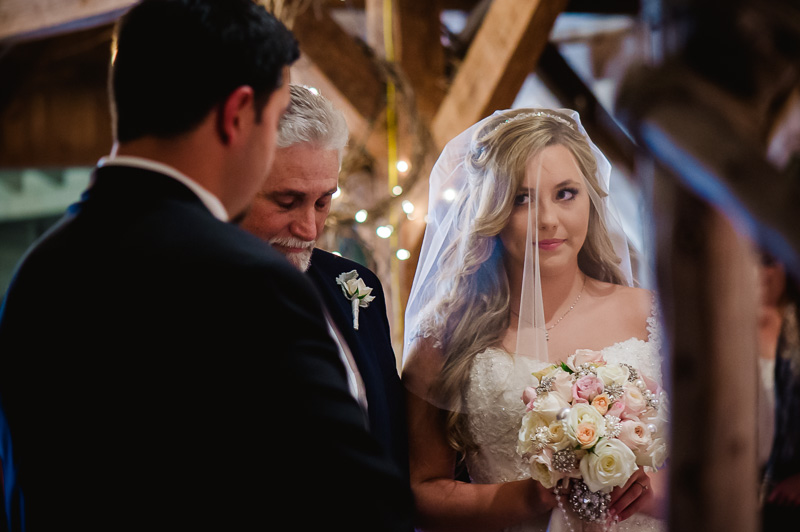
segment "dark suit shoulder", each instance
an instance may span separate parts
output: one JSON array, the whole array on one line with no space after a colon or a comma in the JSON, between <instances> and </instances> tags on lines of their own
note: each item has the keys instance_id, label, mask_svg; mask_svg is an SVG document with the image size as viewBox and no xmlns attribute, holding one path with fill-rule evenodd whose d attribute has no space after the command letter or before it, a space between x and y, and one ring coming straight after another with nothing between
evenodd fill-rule
<instances>
[{"instance_id":1,"label":"dark suit shoulder","mask_svg":"<svg viewBox=\"0 0 800 532\"><path fill-rule=\"evenodd\" d=\"M339 274L348 272L353 270L357 271L360 277L364 278L366 284L382 292L382 286L380 280L375 273L365 266L359 263L321 249L315 248L313 251L311 261L311 269L315 269L318 275L331 276L334 280Z\"/></svg>"}]
</instances>

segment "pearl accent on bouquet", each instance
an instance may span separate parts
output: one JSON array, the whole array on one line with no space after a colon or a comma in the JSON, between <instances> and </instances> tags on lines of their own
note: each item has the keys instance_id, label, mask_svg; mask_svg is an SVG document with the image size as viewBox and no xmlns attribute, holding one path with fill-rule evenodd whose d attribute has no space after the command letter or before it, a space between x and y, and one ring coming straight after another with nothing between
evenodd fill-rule
<instances>
[{"instance_id":1,"label":"pearl accent on bouquet","mask_svg":"<svg viewBox=\"0 0 800 532\"><path fill-rule=\"evenodd\" d=\"M556 418L557 420L562 421L568 416L571 410L570 408L566 407L562 409L557 413Z\"/></svg>"}]
</instances>

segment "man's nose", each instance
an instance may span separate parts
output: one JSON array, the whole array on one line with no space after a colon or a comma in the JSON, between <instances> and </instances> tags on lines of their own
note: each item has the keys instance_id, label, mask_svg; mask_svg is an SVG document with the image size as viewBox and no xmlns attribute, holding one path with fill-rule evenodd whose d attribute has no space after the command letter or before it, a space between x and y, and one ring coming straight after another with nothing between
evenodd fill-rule
<instances>
[{"instance_id":1,"label":"man's nose","mask_svg":"<svg viewBox=\"0 0 800 532\"><path fill-rule=\"evenodd\" d=\"M315 212L313 208L305 209L297 213L297 215L293 221L290 229L293 236L304 241L311 241L316 240L317 234Z\"/></svg>"}]
</instances>

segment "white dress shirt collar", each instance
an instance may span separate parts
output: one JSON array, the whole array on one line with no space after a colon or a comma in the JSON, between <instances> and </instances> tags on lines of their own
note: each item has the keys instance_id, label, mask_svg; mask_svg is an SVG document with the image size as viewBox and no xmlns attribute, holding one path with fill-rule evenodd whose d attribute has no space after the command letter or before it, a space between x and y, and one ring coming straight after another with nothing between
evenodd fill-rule
<instances>
[{"instance_id":1,"label":"white dress shirt collar","mask_svg":"<svg viewBox=\"0 0 800 532\"><path fill-rule=\"evenodd\" d=\"M149 159L133 156L112 156L100 158L97 167L116 166L122 166L139 168L153 171L170 177L180 182L194 192L205 206L215 217L224 222L229 221L229 216L221 201L214 195L191 178L172 167L163 163Z\"/></svg>"}]
</instances>

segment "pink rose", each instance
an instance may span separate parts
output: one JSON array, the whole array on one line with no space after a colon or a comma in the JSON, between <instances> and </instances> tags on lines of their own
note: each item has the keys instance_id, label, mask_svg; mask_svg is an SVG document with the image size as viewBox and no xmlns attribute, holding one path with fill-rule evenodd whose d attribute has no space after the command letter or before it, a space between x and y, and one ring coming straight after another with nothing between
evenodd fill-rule
<instances>
[{"instance_id":1,"label":"pink rose","mask_svg":"<svg viewBox=\"0 0 800 532\"><path fill-rule=\"evenodd\" d=\"M622 419L622 414L625 410L626 407L623 401L617 400L611 405L606 414L606 415L610 416L614 416Z\"/></svg>"},{"instance_id":2,"label":"pink rose","mask_svg":"<svg viewBox=\"0 0 800 532\"><path fill-rule=\"evenodd\" d=\"M586 363L603 364L604 362L601 352L587 349L578 349L574 354L569 356L566 362L569 367L574 370L581 365Z\"/></svg>"},{"instance_id":3,"label":"pink rose","mask_svg":"<svg viewBox=\"0 0 800 532\"><path fill-rule=\"evenodd\" d=\"M526 387L522 395L522 401L526 404L527 408L526 411L530 411L533 409L535 398L536 400L537 394L536 389L532 387Z\"/></svg>"},{"instance_id":4,"label":"pink rose","mask_svg":"<svg viewBox=\"0 0 800 532\"><path fill-rule=\"evenodd\" d=\"M594 375L586 375L577 380L573 385L572 392L574 402L589 403L598 395L603 392L604 387L603 382Z\"/></svg>"}]
</instances>

